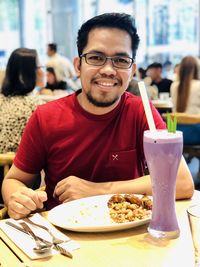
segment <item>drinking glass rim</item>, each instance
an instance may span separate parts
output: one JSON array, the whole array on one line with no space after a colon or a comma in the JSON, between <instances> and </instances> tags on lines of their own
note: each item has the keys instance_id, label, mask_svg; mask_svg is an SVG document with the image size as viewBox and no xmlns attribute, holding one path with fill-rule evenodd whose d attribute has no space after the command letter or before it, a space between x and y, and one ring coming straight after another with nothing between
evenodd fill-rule
<instances>
[{"instance_id":1,"label":"drinking glass rim","mask_svg":"<svg viewBox=\"0 0 200 267\"><path fill-rule=\"evenodd\" d=\"M190 206L186 209L188 214L189 215L190 215L197 218L200 218L200 204L194 204ZM190 210L196 207L199 208L199 214L196 214L196 212L193 212Z\"/></svg>"}]
</instances>

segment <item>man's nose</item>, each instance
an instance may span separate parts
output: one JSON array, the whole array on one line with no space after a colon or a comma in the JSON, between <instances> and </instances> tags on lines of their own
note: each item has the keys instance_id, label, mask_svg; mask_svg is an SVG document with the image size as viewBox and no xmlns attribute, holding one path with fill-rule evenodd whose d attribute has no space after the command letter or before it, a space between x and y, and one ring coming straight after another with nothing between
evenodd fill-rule
<instances>
[{"instance_id":1,"label":"man's nose","mask_svg":"<svg viewBox=\"0 0 200 267\"><path fill-rule=\"evenodd\" d=\"M106 72L106 74L115 74L116 72L116 71L115 67L114 67L111 59L109 58L108 57L104 65L102 66L101 67L100 72Z\"/></svg>"}]
</instances>

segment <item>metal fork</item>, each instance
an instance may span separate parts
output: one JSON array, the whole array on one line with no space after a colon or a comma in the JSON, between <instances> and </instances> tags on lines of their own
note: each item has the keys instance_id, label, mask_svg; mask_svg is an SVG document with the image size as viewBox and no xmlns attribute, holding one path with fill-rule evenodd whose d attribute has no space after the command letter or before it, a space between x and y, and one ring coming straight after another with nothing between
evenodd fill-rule
<instances>
[{"instance_id":1,"label":"metal fork","mask_svg":"<svg viewBox=\"0 0 200 267\"><path fill-rule=\"evenodd\" d=\"M60 244L64 242L65 242L65 241L58 238L52 233L50 229L43 225L41 225L32 221L30 218L27 217L22 220L24 221L31 224L36 226L45 230L51 235L52 239L52 243L55 245Z\"/></svg>"},{"instance_id":2,"label":"metal fork","mask_svg":"<svg viewBox=\"0 0 200 267\"><path fill-rule=\"evenodd\" d=\"M73 258L73 256L71 252L57 244L58 245L55 245L56 248L59 252L60 250L60 253L71 258Z\"/></svg>"},{"instance_id":3,"label":"metal fork","mask_svg":"<svg viewBox=\"0 0 200 267\"><path fill-rule=\"evenodd\" d=\"M36 245L37 246L32 249L37 253L42 253L46 252L51 249L53 244L49 245L46 244L39 239L34 233L31 229L25 222L21 222L20 224L23 228L34 240L36 244Z\"/></svg>"}]
</instances>

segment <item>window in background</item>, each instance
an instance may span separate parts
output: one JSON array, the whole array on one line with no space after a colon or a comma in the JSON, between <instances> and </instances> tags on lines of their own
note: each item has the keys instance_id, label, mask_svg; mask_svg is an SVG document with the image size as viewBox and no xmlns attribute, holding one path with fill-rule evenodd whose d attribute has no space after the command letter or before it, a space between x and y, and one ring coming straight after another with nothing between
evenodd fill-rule
<instances>
[{"instance_id":1,"label":"window in background","mask_svg":"<svg viewBox=\"0 0 200 267\"><path fill-rule=\"evenodd\" d=\"M44 61L46 57L46 49L47 41L46 26L47 28L46 21L47 17L46 16L46 1L34 0L30 0L26 1L22 0L23 1L19 0L19 2L23 2L21 4L21 19L22 27L21 34L23 38L22 39L22 45L29 48L33 48L36 49L39 55L41 61Z\"/></svg>"},{"instance_id":2,"label":"window in background","mask_svg":"<svg viewBox=\"0 0 200 267\"><path fill-rule=\"evenodd\" d=\"M198 56L199 52L199 0L182 0L178 1L170 0L111 0L80 0L82 8L81 13L82 22L90 18L95 15L107 12L124 12L133 15L135 18L138 31L141 40L137 55L137 65L145 67L154 61L161 62L163 65L171 62L173 66L180 61L183 56L190 54Z\"/></svg>"},{"instance_id":3,"label":"window in background","mask_svg":"<svg viewBox=\"0 0 200 267\"><path fill-rule=\"evenodd\" d=\"M79 26L82 22L82 8L82 2L78 0L50 0L48 8L48 16L51 20L52 30L48 37L48 43L53 42L57 43L58 48L58 52L64 56L65 56L72 60L77 54L76 43L76 39ZM48 23L47 27L50 25Z\"/></svg>"},{"instance_id":4,"label":"window in background","mask_svg":"<svg viewBox=\"0 0 200 267\"><path fill-rule=\"evenodd\" d=\"M0 68L5 66L6 61L12 50L20 46L25 46L31 48L36 48L42 60L46 58L46 46L48 42L57 42L59 52L72 60L77 54L76 42L77 32L82 23L93 16L107 12L125 12L134 15L139 35L141 40L136 61L139 66L145 67L154 61L158 61L162 63L171 62L173 65L179 62L183 56L189 54L199 56L199 0L181 0L177 1L171 0L91 0L12 0L0 0Z\"/></svg>"},{"instance_id":5,"label":"window in background","mask_svg":"<svg viewBox=\"0 0 200 267\"><path fill-rule=\"evenodd\" d=\"M4 68L6 64L8 58L13 49L19 46L19 16L18 1L16 0L9 0L5 1L0 1L0 53L0 69Z\"/></svg>"},{"instance_id":6,"label":"window in background","mask_svg":"<svg viewBox=\"0 0 200 267\"><path fill-rule=\"evenodd\" d=\"M41 59L45 58L44 57L46 52L46 10L45 1L35 0L1 0L0 3L0 61L0 69L4 69L7 63L7 60L13 50L19 47L25 47L37 49Z\"/></svg>"},{"instance_id":7,"label":"window in background","mask_svg":"<svg viewBox=\"0 0 200 267\"><path fill-rule=\"evenodd\" d=\"M182 57L189 54L191 55L198 56L199 52L199 16L198 12L199 8L199 0L179 0L181 1L165 0L161 1L157 0L137 0L136 9L136 20L138 24L138 30L141 37L144 33L144 24L146 27L146 43L145 56L143 53L143 60L139 63L147 65L155 61L163 63L170 62L174 65L180 61ZM144 12L147 16L140 16ZM141 7L143 1L143 9Z\"/></svg>"}]
</instances>

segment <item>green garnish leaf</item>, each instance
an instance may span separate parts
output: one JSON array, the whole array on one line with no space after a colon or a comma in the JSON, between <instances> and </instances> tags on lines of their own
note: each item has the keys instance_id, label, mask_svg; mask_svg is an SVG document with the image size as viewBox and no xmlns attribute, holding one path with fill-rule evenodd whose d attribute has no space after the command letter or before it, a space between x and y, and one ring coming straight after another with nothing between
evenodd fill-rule
<instances>
[{"instance_id":1,"label":"green garnish leaf","mask_svg":"<svg viewBox=\"0 0 200 267\"><path fill-rule=\"evenodd\" d=\"M177 124L177 119L175 115L173 120L169 113L167 113L167 126L168 132L176 133L174 132L176 132Z\"/></svg>"}]
</instances>

